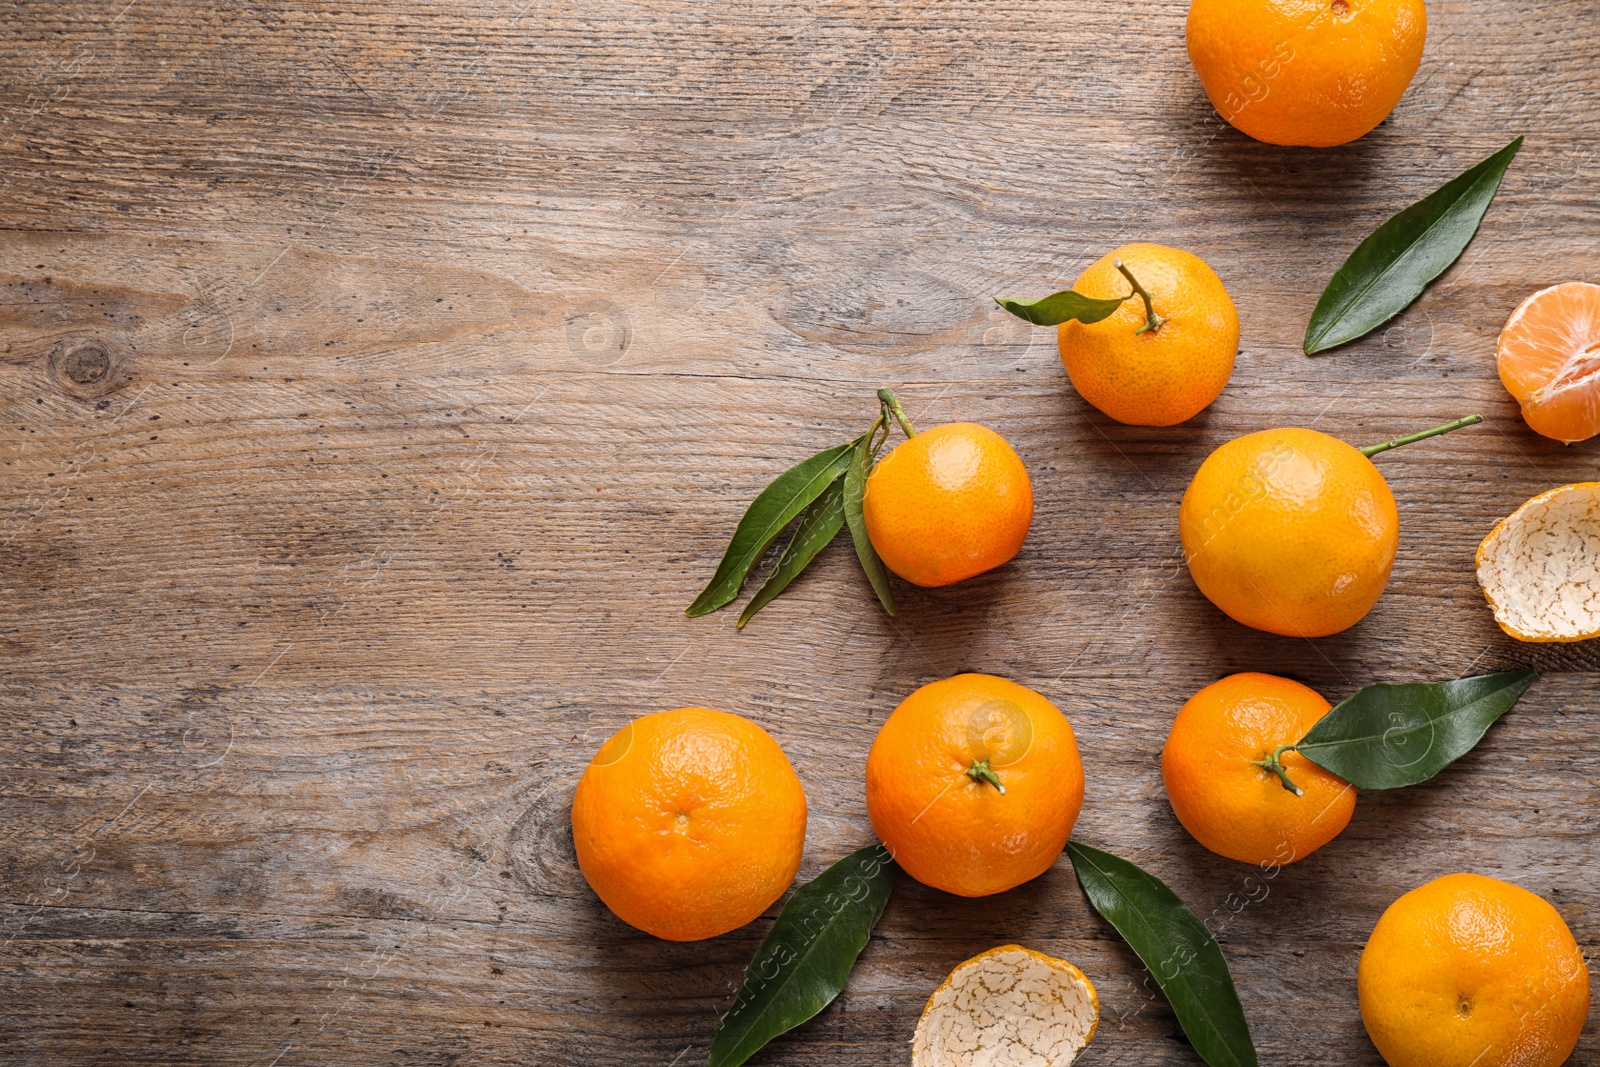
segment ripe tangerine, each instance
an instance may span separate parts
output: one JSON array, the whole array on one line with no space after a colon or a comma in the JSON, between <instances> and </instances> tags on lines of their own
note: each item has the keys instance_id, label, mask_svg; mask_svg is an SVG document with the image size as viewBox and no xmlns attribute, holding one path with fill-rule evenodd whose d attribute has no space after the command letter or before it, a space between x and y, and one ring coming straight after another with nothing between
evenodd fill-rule
<instances>
[{"instance_id":1,"label":"ripe tangerine","mask_svg":"<svg viewBox=\"0 0 1600 1067\"><path fill-rule=\"evenodd\" d=\"M1332 706L1318 692L1290 679L1259 673L1239 673L1210 684L1189 699L1176 717L1162 752L1162 771L1168 798L1179 821L1206 849L1231 859L1266 866L1281 866L1296 862L1328 843L1346 827L1355 809L1356 789L1295 751L1278 756L1285 779L1265 765L1282 746L1297 743Z\"/></svg>"},{"instance_id":2,"label":"ripe tangerine","mask_svg":"<svg viewBox=\"0 0 1600 1067\"><path fill-rule=\"evenodd\" d=\"M869 538L885 565L899 576L919 586L936 587L954 583L1007 563L1019 551L1031 525L1033 498L1030 480L1020 458L1002 436L983 426L963 422L936 426L906 439L875 465L864 486L863 511Z\"/></svg>"},{"instance_id":3,"label":"ripe tangerine","mask_svg":"<svg viewBox=\"0 0 1600 1067\"><path fill-rule=\"evenodd\" d=\"M1482 875L1462 873L1443 876L1401 896L1383 913L1363 950L1358 967L1358 994L1362 1018L1371 1040L1390 1067L1560 1067L1578 1043L1590 1002L1590 977L1581 951L1561 915L1543 898L1517 886Z\"/></svg>"},{"instance_id":4,"label":"ripe tangerine","mask_svg":"<svg viewBox=\"0 0 1600 1067\"><path fill-rule=\"evenodd\" d=\"M868 755L866 770L867 811L879 838L902 868L922 883L962 896L975 897L1002 892L1038 876L1051 866L1064 847L1083 803L1084 776L1072 728L1063 714L1039 693L1006 679L984 674L964 674L923 686L904 699L884 723Z\"/></svg>"},{"instance_id":5,"label":"ripe tangerine","mask_svg":"<svg viewBox=\"0 0 1600 1067\"><path fill-rule=\"evenodd\" d=\"M1233 619L1251 627L1286 636L1320 637L1346 630L1366 615L1386 587L1398 544L1398 513L1394 497L1381 473L1361 451L1331 436L1307 429L1286 428L1251 433L1220 446L1204 461L1185 492L1180 509L1180 536L1190 572L1203 594Z\"/></svg>"},{"instance_id":6,"label":"ripe tangerine","mask_svg":"<svg viewBox=\"0 0 1600 1067\"><path fill-rule=\"evenodd\" d=\"M663 939L689 941L720 935L752 921L777 900L793 880L801 860L806 822L805 793L790 763L772 737L756 723L725 712L689 707L642 716L626 725L601 746L577 785L571 816L578 863L587 881L604 903L625 922Z\"/></svg>"},{"instance_id":7,"label":"ripe tangerine","mask_svg":"<svg viewBox=\"0 0 1600 1067\"><path fill-rule=\"evenodd\" d=\"M1425 0L1191 0L1186 29L1188 54L1211 102L1226 121L1253 138L1275 144L1324 147L1354 141L1378 125L1396 106L1418 69L1426 34Z\"/></svg>"},{"instance_id":8,"label":"ripe tangerine","mask_svg":"<svg viewBox=\"0 0 1600 1067\"><path fill-rule=\"evenodd\" d=\"M1093 406L1115 420L1129 425L1168 426L1187 421L1215 400L1230 379L1238 349L1240 328L1237 310L1218 276L1203 260L1185 251L1153 243L1133 243L1117 248L1083 271L1072 288L1086 297L1108 299L1128 296L1134 278L1150 299L1148 307L1137 293L1107 318L1088 324L1071 319L1058 326L1058 349L1074 388Z\"/></svg>"}]
</instances>

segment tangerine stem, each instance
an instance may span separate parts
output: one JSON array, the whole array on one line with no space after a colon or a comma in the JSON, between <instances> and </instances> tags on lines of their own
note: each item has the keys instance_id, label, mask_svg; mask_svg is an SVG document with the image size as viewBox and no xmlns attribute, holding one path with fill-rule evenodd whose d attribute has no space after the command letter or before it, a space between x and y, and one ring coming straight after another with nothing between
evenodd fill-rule
<instances>
[{"instance_id":1,"label":"tangerine stem","mask_svg":"<svg viewBox=\"0 0 1600 1067\"><path fill-rule=\"evenodd\" d=\"M866 436L869 467L884 443L878 440L879 429L884 429L884 437L885 441L891 431L885 425L887 416L880 405L880 411Z\"/></svg>"},{"instance_id":2,"label":"tangerine stem","mask_svg":"<svg viewBox=\"0 0 1600 1067\"><path fill-rule=\"evenodd\" d=\"M1395 438L1376 444L1363 447L1358 449L1364 456L1371 457L1382 452L1404 445L1449 432L1467 426L1483 422L1483 417L1478 414L1473 414L1430 429Z\"/></svg>"},{"instance_id":3,"label":"tangerine stem","mask_svg":"<svg viewBox=\"0 0 1600 1067\"><path fill-rule=\"evenodd\" d=\"M899 400L893 392L886 388L880 388L878 396L882 405L893 417L908 438L916 436L916 431L906 415Z\"/></svg>"},{"instance_id":4,"label":"tangerine stem","mask_svg":"<svg viewBox=\"0 0 1600 1067\"><path fill-rule=\"evenodd\" d=\"M1298 751L1298 745L1278 745L1265 759L1250 762L1268 772L1277 776L1284 788L1298 797L1304 796L1303 790L1295 784L1288 774L1281 761L1282 755L1288 751Z\"/></svg>"},{"instance_id":5,"label":"tangerine stem","mask_svg":"<svg viewBox=\"0 0 1600 1067\"><path fill-rule=\"evenodd\" d=\"M1146 312L1146 324L1135 331L1136 335L1144 333L1157 331L1166 320L1155 312L1150 295L1118 257L1114 262L1115 268L1120 271L1129 282L1133 290L1130 296L1137 294L1142 298Z\"/></svg>"},{"instance_id":6,"label":"tangerine stem","mask_svg":"<svg viewBox=\"0 0 1600 1067\"><path fill-rule=\"evenodd\" d=\"M972 781L987 783L995 787L1001 795L1005 795L1006 791L998 776L988 765L988 760L978 760L965 773Z\"/></svg>"}]
</instances>

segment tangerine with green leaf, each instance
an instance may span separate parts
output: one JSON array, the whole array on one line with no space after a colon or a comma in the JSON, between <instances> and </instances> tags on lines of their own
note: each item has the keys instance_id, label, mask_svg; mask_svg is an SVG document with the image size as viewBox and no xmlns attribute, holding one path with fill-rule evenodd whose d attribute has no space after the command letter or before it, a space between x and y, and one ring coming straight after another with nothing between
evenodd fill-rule
<instances>
[{"instance_id":1,"label":"tangerine with green leaf","mask_svg":"<svg viewBox=\"0 0 1600 1067\"><path fill-rule=\"evenodd\" d=\"M1058 350L1074 388L1093 406L1118 422L1143 426L1171 426L1192 418L1216 399L1232 375L1240 332L1238 313L1220 278L1202 259L1186 251L1152 243L1134 243L1117 248L1086 269L1073 284L1073 291L1093 300L1124 299L1110 315L1088 323L1072 317L1058 326Z\"/></svg>"},{"instance_id":2,"label":"tangerine with green leaf","mask_svg":"<svg viewBox=\"0 0 1600 1067\"><path fill-rule=\"evenodd\" d=\"M883 724L866 758L866 805L875 832L902 868L921 882L960 896L975 897L1002 892L1035 878L1051 866L1067 842L1084 800L1084 775L1073 731L1065 716L1039 693L1001 677L969 673L930 683L906 697Z\"/></svg>"},{"instance_id":3,"label":"tangerine with green leaf","mask_svg":"<svg viewBox=\"0 0 1600 1067\"><path fill-rule=\"evenodd\" d=\"M932 587L954 583L1005 563L1019 551L1032 521L1032 486L1019 456L997 432L973 423L951 423L918 435L892 390L878 390L879 414L866 432L846 443L822 450L779 475L748 506L712 578L686 610L691 617L713 612L733 601L763 558L787 530L788 539L763 583L739 617L740 628L795 580L846 526L860 564L886 614L896 613L885 567L915 584ZM897 425L907 438L880 461L876 459Z\"/></svg>"}]
</instances>

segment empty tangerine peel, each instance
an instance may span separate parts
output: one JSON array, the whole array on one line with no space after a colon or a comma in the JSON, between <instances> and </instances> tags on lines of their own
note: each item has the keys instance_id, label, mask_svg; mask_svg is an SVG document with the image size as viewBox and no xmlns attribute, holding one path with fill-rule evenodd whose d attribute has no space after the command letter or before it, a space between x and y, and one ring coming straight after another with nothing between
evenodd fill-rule
<instances>
[{"instance_id":1,"label":"empty tangerine peel","mask_svg":"<svg viewBox=\"0 0 1600 1067\"><path fill-rule=\"evenodd\" d=\"M1098 996L1092 984L1074 964L1016 945L1006 945L980 954L957 966L929 999L916 1029L912 1045L912 1067L1030 1067L1041 1064L1068 1067L1093 1037L1099 1018Z\"/></svg>"},{"instance_id":2,"label":"empty tangerine peel","mask_svg":"<svg viewBox=\"0 0 1600 1067\"><path fill-rule=\"evenodd\" d=\"M1478 581L1501 629L1512 637L1525 642L1572 642L1600 636L1600 481L1565 485L1534 497L1498 523L1480 545L1476 558Z\"/></svg>"}]
</instances>

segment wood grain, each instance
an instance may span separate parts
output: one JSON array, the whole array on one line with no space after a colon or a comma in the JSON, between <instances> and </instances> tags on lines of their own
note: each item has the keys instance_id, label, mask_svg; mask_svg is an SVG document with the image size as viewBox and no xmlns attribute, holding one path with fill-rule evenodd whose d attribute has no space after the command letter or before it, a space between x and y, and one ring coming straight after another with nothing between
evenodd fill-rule
<instances>
[{"instance_id":1,"label":"wood grain","mask_svg":"<svg viewBox=\"0 0 1600 1067\"><path fill-rule=\"evenodd\" d=\"M1510 309L1540 285L1600 277L1598 25L1586 0L1435 1L1422 70L1392 118L1357 144L1320 152L1250 142L1211 113L1182 51L1182 3L620 3L8 3L0 45L0 641L5 657L0 745L0 1061L22 1064L696 1064L768 920L701 945L659 943L606 913L575 871L566 816L575 777L601 740L633 715L694 702L753 716L781 741L806 785L812 814L802 878L870 838L860 774L876 725L915 685L971 667L1038 687L1072 718L1087 760L1088 799L1078 834L1154 869L1219 930L1266 1063L1378 1065L1355 1008L1354 967L1371 924L1397 894L1452 869L1504 876L1550 897L1590 954L1600 945L1595 647L1516 645L1496 629L1471 576L1472 551L1495 521L1538 490L1594 476L1595 444L1564 447L1529 433L1493 374L1493 342ZM1339 697L1363 685L1522 665L1550 671L1477 750L1433 783L1363 799L1345 835L1273 879L1205 852L1175 824L1155 757L1181 700L1222 673L1266 668ZM795 458L861 431L879 385L898 386L917 422L981 420L1012 440L1033 473L1039 510L1026 548L1008 567L948 590L899 589L903 615L886 620L842 543L751 625L682 617L749 496ZM1176 502L1201 457L1232 435L1273 425L1308 424L1363 444L1472 411L1487 423L1380 459L1402 508L1402 548L1388 593L1363 624L1316 643L1281 639L1233 626L1196 592L1177 556ZM1128 948L1088 912L1064 860L1038 881L992 900L960 901L904 880L843 998L760 1056L763 1064L900 1063L925 996L959 959L1011 939L1074 959L1099 985L1105 1018L1085 1064L1196 1064ZM1160 431L1111 424L1071 393L1048 336L1000 313L990 296L1041 296L1115 245L1142 238L1192 249L1217 268L1242 312L1244 348L1228 392L1192 423ZM1386 331L1314 360L1297 349L1316 292L1362 233L1520 132L1529 139L1465 257ZM1594 1018L1572 1063L1600 1064Z\"/></svg>"}]
</instances>

